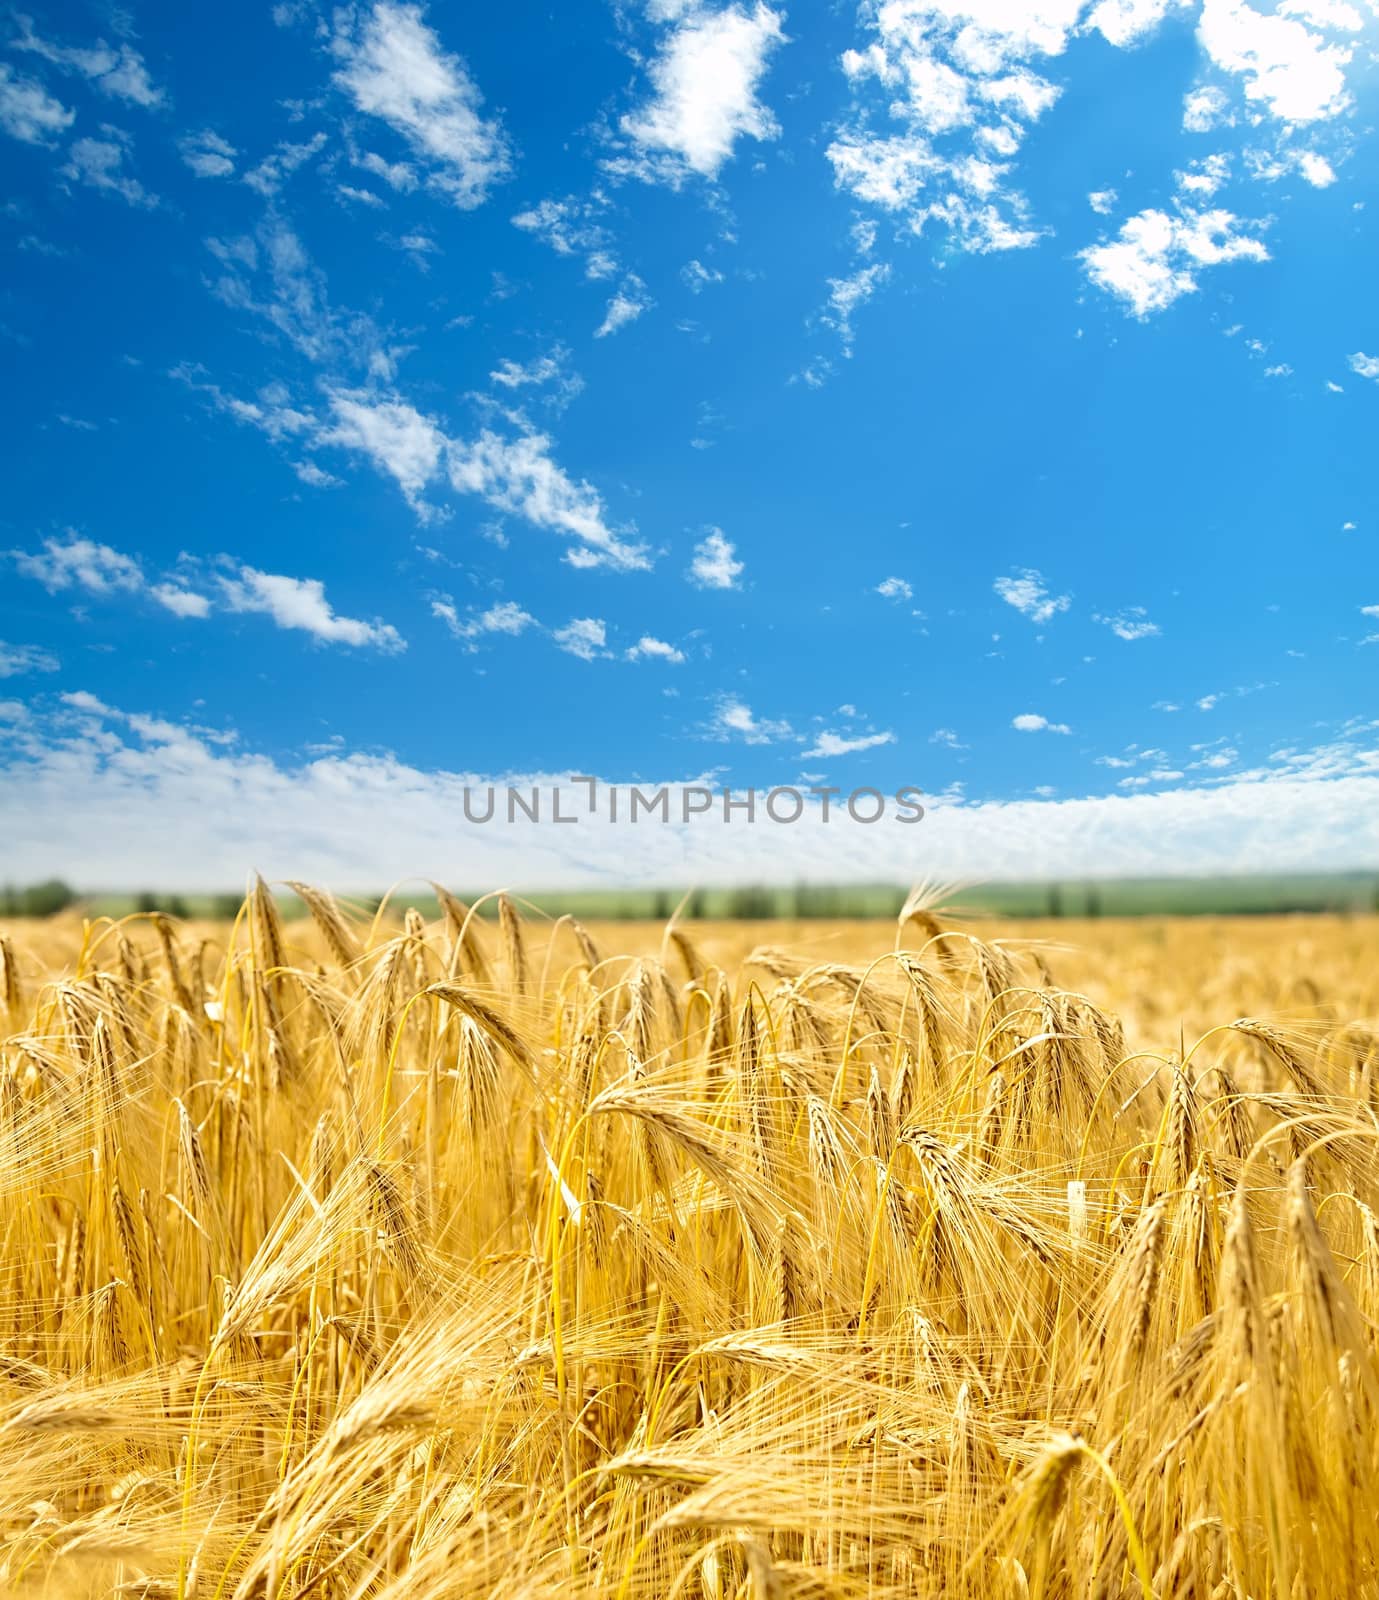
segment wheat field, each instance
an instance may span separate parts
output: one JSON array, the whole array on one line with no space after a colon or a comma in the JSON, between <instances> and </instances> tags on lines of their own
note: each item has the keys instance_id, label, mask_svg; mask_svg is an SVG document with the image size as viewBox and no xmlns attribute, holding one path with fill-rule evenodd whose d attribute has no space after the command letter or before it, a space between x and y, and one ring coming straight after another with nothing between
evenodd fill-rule
<instances>
[{"instance_id":1,"label":"wheat field","mask_svg":"<svg viewBox=\"0 0 1379 1600\"><path fill-rule=\"evenodd\" d=\"M500 896L496 922L442 893L435 922L400 903L369 920L300 885L311 919L289 924L259 882L234 924L178 924L160 916L8 924L0 941L0 1588L5 1594L255 1597L599 1596L627 1600L815 1596L1323 1598L1379 1591L1379 1119L1379 966L1372 918L971 925L916 898L896 924L552 926Z\"/></svg>"}]
</instances>

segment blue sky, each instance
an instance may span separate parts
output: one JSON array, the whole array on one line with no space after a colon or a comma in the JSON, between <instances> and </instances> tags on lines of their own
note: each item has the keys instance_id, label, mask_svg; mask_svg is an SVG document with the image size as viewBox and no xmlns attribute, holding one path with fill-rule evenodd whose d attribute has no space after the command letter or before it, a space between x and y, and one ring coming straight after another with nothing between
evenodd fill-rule
<instances>
[{"instance_id":1,"label":"blue sky","mask_svg":"<svg viewBox=\"0 0 1379 1600\"><path fill-rule=\"evenodd\" d=\"M20 875L60 869L88 883L236 877L257 856L347 880L425 868L550 881L623 875L1173 870L1379 863L1379 569L1371 447L1379 406L1375 10L1367 1L912 0L812 9L656 0L619 9L295 4L238 9L70 4L9 14L0 34L0 145L6 153L0 333L12 377L0 399L10 448L0 561L0 805ZM466 838L452 805L456 779L574 772L615 780L920 785L935 803L921 838L821 836L822 864L796 840L648 841Z\"/></svg>"}]
</instances>

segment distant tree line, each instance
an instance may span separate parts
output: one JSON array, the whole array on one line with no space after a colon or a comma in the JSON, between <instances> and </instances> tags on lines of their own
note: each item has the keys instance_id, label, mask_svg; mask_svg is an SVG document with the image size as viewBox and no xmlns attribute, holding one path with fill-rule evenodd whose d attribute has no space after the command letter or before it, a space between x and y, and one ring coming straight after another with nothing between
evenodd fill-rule
<instances>
[{"instance_id":1,"label":"distant tree line","mask_svg":"<svg viewBox=\"0 0 1379 1600\"><path fill-rule=\"evenodd\" d=\"M71 905L77 898L75 891L62 880L52 879L41 883L22 888L7 883L0 891L0 913L8 917L53 915Z\"/></svg>"},{"instance_id":2,"label":"distant tree line","mask_svg":"<svg viewBox=\"0 0 1379 1600\"><path fill-rule=\"evenodd\" d=\"M1379 883L1358 874L1321 882L1241 879L1240 885L1207 883L1199 891L1187 880L1161 893L1145 892L1145 885L1086 882L1031 884L981 893L969 909L1014 916L1095 918L1104 915L1242 914L1379 910ZM761 885L692 890L655 889L538 895L533 900L553 916L566 909L583 918L668 920L678 910L684 920L842 919L896 916L906 898L901 888L883 885L799 885L770 887ZM162 914L177 918L233 919L243 905L239 893L185 895L144 890L136 894L95 895L91 914ZM0 917L48 917L67 909L85 899L65 881L56 878L26 886L0 885ZM372 916L382 904L378 895L351 895L346 901L355 914ZM497 898L468 895L481 918L497 918ZM293 896L285 898L286 914L301 914L303 909ZM429 916L440 915L440 906L422 900Z\"/></svg>"},{"instance_id":3,"label":"distant tree line","mask_svg":"<svg viewBox=\"0 0 1379 1600\"><path fill-rule=\"evenodd\" d=\"M11 884L0 885L0 917L45 917L54 915L77 904L83 898L69 884L59 879L50 879L37 884L22 887ZM132 911L143 914L160 913L179 918L200 915L217 919L231 919L238 913L242 900L239 894L221 894L196 897L196 906L190 906L185 896L175 893L165 894L143 891L128 898Z\"/></svg>"}]
</instances>

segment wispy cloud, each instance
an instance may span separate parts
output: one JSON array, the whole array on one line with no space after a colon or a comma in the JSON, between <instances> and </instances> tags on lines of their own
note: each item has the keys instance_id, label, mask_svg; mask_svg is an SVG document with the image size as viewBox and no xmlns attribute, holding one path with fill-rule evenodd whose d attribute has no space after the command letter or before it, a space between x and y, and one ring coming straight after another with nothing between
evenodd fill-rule
<instances>
[{"instance_id":1,"label":"wispy cloud","mask_svg":"<svg viewBox=\"0 0 1379 1600\"><path fill-rule=\"evenodd\" d=\"M1111 615L1095 614L1092 620L1109 628L1119 638L1126 641L1135 641L1159 635L1161 630L1158 625L1149 620L1145 608L1133 606Z\"/></svg>"},{"instance_id":2,"label":"wispy cloud","mask_svg":"<svg viewBox=\"0 0 1379 1600\"><path fill-rule=\"evenodd\" d=\"M618 265L613 236L603 220L609 203L601 192L596 191L586 198L570 194L560 199L546 198L516 214L511 219L515 227L542 240L559 255L584 258L586 279L594 280L609 279L617 273Z\"/></svg>"},{"instance_id":3,"label":"wispy cloud","mask_svg":"<svg viewBox=\"0 0 1379 1600\"><path fill-rule=\"evenodd\" d=\"M52 145L75 121L75 113L50 94L38 80L17 73L9 64L0 62L0 128L12 138L34 145Z\"/></svg>"},{"instance_id":4,"label":"wispy cloud","mask_svg":"<svg viewBox=\"0 0 1379 1600\"><path fill-rule=\"evenodd\" d=\"M34 54L64 72L84 78L101 94L148 110L162 105L166 98L163 90L154 84L141 54L126 42L112 47L102 39L89 46L74 46L55 43L39 35L32 20L20 14L16 19L20 31L9 42L10 48Z\"/></svg>"},{"instance_id":5,"label":"wispy cloud","mask_svg":"<svg viewBox=\"0 0 1379 1600\"><path fill-rule=\"evenodd\" d=\"M690 260L681 270L680 275L682 281L691 292L698 295L705 287L724 282L724 274L719 270L705 266L698 258Z\"/></svg>"},{"instance_id":6,"label":"wispy cloud","mask_svg":"<svg viewBox=\"0 0 1379 1600\"><path fill-rule=\"evenodd\" d=\"M212 130L185 135L179 142L178 148L185 165L199 178L224 178L234 175L238 153L233 145Z\"/></svg>"},{"instance_id":7,"label":"wispy cloud","mask_svg":"<svg viewBox=\"0 0 1379 1600\"><path fill-rule=\"evenodd\" d=\"M175 368L172 375L206 396L215 408L295 449L341 449L361 456L396 484L423 523L435 520L443 514L427 495L444 484L459 494L476 496L496 510L521 516L533 525L571 539L566 559L572 566L638 570L651 565L646 546L611 525L601 497L593 486L568 474L554 459L552 438L534 429L509 433L487 426L470 438L452 436L438 419L428 416L398 394L367 388L328 387L329 419L292 404L278 389L249 402L230 396L190 367ZM308 482L329 483L335 481L318 466L296 461L293 468Z\"/></svg>"},{"instance_id":8,"label":"wispy cloud","mask_svg":"<svg viewBox=\"0 0 1379 1600\"><path fill-rule=\"evenodd\" d=\"M512 162L507 138L498 120L481 115L482 95L461 58L446 51L435 31L426 23L423 6L380 1L367 10L338 10L331 48L339 64L335 79L361 113L381 119L401 135L427 174L427 182L460 208L471 209L483 203L493 186L507 177Z\"/></svg>"},{"instance_id":9,"label":"wispy cloud","mask_svg":"<svg viewBox=\"0 0 1379 1600\"><path fill-rule=\"evenodd\" d=\"M51 653L37 646L24 644L10 644L0 639L0 679L35 673L50 673L58 670L60 663Z\"/></svg>"},{"instance_id":10,"label":"wispy cloud","mask_svg":"<svg viewBox=\"0 0 1379 1600\"><path fill-rule=\"evenodd\" d=\"M321 580L267 573L223 555L203 562L184 556L179 569L154 582L147 579L139 559L70 531L66 539L48 538L37 552L9 551L20 572L39 582L52 593L77 592L108 601L121 597L146 599L182 619L201 620L218 610L234 613L255 612L269 616L281 628L307 632L320 642L373 647L391 654L405 649L405 642L391 624L339 616L327 601Z\"/></svg>"},{"instance_id":11,"label":"wispy cloud","mask_svg":"<svg viewBox=\"0 0 1379 1600\"><path fill-rule=\"evenodd\" d=\"M812 746L801 752L801 759L837 757L895 743L896 737L893 732L888 731L859 735L849 735L826 731L818 735Z\"/></svg>"},{"instance_id":12,"label":"wispy cloud","mask_svg":"<svg viewBox=\"0 0 1379 1600\"><path fill-rule=\"evenodd\" d=\"M306 165L323 150L327 142L325 134L319 132L305 141L280 141L272 152L264 157L244 174L243 182L267 199L275 197L296 171Z\"/></svg>"},{"instance_id":13,"label":"wispy cloud","mask_svg":"<svg viewBox=\"0 0 1379 1600\"><path fill-rule=\"evenodd\" d=\"M628 274L622 281L618 289L607 305L603 321L595 331L595 338L603 338L615 333L628 324L636 320L655 305L642 280L635 274Z\"/></svg>"},{"instance_id":14,"label":"wispy cloud","mask_svg":"<svg viewBox=\"0 0 1379 1600\"><path fill-rule=\"evenodd\" d=\"M844 356L851 356L854 343L853 317L858 308L871 299L877 288L888 280L891 274L891 267L887 263L874 262L861 268L846 278L829 278L828 283L830 292L828 304L821 319L839 334Z\"/></svg>"},{"instance_id":15,"label":"wispy cloud","mask_svg":"<svg viewBox=\"0 0 1379 1600\"><path fill-rule=\"evenodd\" d=\"M128 136L113 127L104 126L101 138L84 137L73 141L66 163L59 169L63 178L111 194L138 208L153 209L159 205L158 196L147 191L139 180L125 170L125 162L131 146Z\"/></svg>"},{"instance_id":16,"label":"wispy cloud","mask_svg":"<svg viewBox=\"0 0 1379 1600\"><path fill-rule=\"evenodd\" d=\"M481 612L461 615L449 596L437 596L431 602L432 614L443 621L453 637L471 644L485 636L497 635L515 637L532 627L539 627L534 617L515 601L499 602Z\"/></svg>"},{"instance_id":17,"label":"wispy cloud","mask_svg":"<svg viewBox=\"0 0 1379 1600\"><path fill-rule=\"evenodd\" d=\"M769 744L793 737L793 730L788 722L781 720L759 719L745 702L735 696L726 696L719 702L713 719L706 731L709 738L724 741L735 741L753 745Z\"/></svg>"},{"instance_id":18,"label":"wispy cloud","mask_svg":"<svg viewBox=\"0 0 1379 1600\"><path fill-rule=\"evenodd\" d=\"M1054 595L1047 588L1041 573L1035 569L1023 569L1015 574L997 579L992 587L999 598L1035 623L1042 624L1049 622L1055 615L1067 611L1072 603L1069 595Z\"/></svg>"}]
</instances>

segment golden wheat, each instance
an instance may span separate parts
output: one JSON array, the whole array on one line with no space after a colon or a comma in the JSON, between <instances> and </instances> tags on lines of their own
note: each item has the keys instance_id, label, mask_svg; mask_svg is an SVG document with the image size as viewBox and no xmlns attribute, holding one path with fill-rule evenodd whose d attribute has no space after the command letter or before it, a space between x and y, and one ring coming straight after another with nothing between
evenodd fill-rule
<instances>
[{"instance_id":1,"label":"golden wheat","mask_svg":"<svg viewBox=\"0 0 1379 1600\"><path fill-rule=\"evenodd\" d=\"M0 1198L0 1591L225 1600L568 1595L623 1600L927 1596L1294 1600L1379 1592L1379 1122L1374 1101L1379 989L1373 926L1361 920L1059 925L1060 946L1018 927L987 937L916 899L897 924L753 928L548 926L503 894L494 925L443 891L436 925L411 908L365 921L309 885L293 885L311 920L288 924L259 879L234 925L190 926L159 916L9 926L0 937Z\"/></svg>"}]
</instances>

